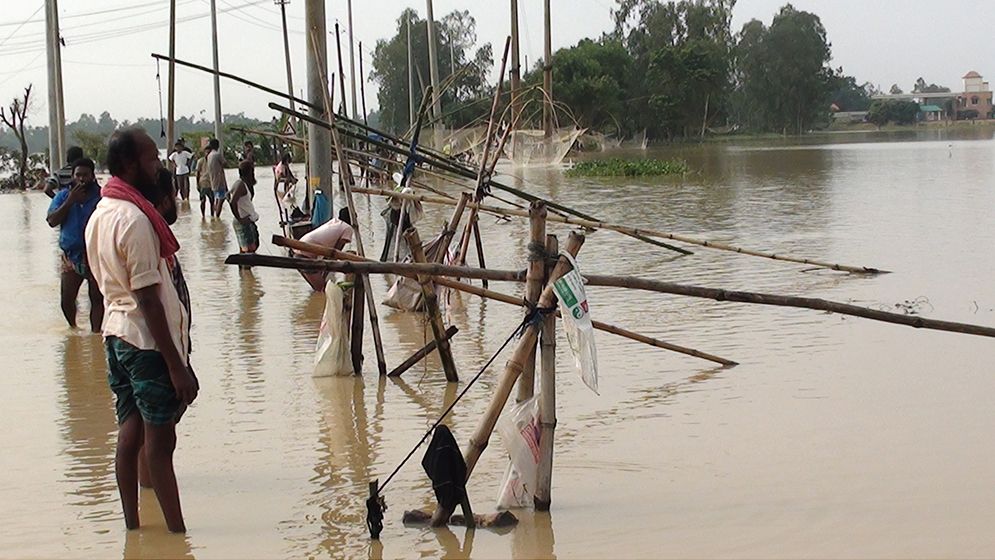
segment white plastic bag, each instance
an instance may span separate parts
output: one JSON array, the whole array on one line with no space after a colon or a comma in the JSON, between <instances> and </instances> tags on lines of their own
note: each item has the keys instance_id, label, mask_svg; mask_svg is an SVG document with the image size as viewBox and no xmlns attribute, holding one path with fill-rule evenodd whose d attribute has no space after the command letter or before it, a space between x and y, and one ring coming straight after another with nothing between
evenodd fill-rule
<instances>
[{"instance_id":1,"label":"white plastic bag","mask_svg":"<svg viewBox=\"0 0 995 560\"><path fill-rule=\"evenodd\" d=\"M344 376L354 375L350 351L350 334L349 324L350 318L345 311L345 295L343 289L337 283L334 275L330 275L324 293L326 300L325 309L320 326L316 348L313 377Z\"/></svg>"},{"instance_id":2,"label":"white plastic bag","mask_svg":"<svg viewBox=\"0 0 995 560\"><path fill-rule=\"evenodd\" d=\"M496 429L511 460L498 495L498 509L505 509L532 506L538 472L540 431L538 405L539 401L537 395L529 399L515 405L499 419Z\"/></svg>"},{"instance_id":3,"label":"white plastic bag","mask_svg":"<svg viewBox=\"0 0 995 560\"><path fill-rule=\"evenodd\" d=\"M563 253L573 265L573 269L554 283L557 298L570 348L574 357L576 370L586 385L597 394L598 388L597 356L593 326L590 315L589 305L579 268L574 258L567 253Z\"/></svg>"}]
</instances>

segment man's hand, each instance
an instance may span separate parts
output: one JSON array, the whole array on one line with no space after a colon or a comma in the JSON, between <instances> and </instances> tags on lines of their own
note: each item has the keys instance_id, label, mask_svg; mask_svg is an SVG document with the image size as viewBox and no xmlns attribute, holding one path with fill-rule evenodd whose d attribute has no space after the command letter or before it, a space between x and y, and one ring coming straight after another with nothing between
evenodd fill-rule
<instances>
[{"instance_id":1,"label":"man's hand","mask_svg":"<svg viewBox=\"0 0 995 560\"><path fill-rule=\"evenodd\" d=\"M70 204L77 204L82 203L85 199L86 190L86 186L81 184L74 183L70 190L69 194L67 199Z\"/></svg>"},{"instance_id":2,"label":"man's hand","mask_svg":"<svg viewBox=\"0 0 995 560\"><path fill-rule=\"evenodd\" d=\"M178 399L185 404L189 405L193 403L197 396L198 392L198 385L192 373L192 369L185 366L171 367L169 371L170 377L172 383Z\"/></svg>"}]
</instances>

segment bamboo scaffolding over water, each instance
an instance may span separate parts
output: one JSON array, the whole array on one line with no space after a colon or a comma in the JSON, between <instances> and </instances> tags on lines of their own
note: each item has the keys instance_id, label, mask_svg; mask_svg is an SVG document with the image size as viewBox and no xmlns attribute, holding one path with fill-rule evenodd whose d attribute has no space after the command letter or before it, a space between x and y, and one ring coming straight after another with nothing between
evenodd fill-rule
<instances>
[{"instance_id":1,"label":"bamboo scaffolding over water","mask_svg":"<svg viewBox=\"0 0 995 560\"><path fill-rule=\"evenodd\" d=\"M584 275L587 285L595 286L621 287L716 300L810 309L866 318L878 321L931 330L937 330L995 338L995 328L972 324L940 320L888 312L816 298L812 298L710 288L644 279L630 276ZM451 266L436 264L330 261L252 254L232 254L225 260L226 264L231 264L305 270L326 270L338 272L354 272L374 274L399 274L408 276L420 274L514 282L525 282L527 272Z\"/></svg>"},{"instance_id":2,"label":"bamboo scaffolding over water","mask_svg":"<svg viewBox=\"0 0 995 560\"><path fill-rule=\"evenodd\" d=\"M714 362L726 366L736 366L738 362L711 354L644 335L613 325L592 319L593 328L651 346ZM436 276L432 281L437 285L485 298L512 305L528 307L526 299L461 282L446 277ZM326 257L355 262L377 262L352 254L280 236L273 235L272 241L275 245ZM556 311L555 316L560 317L560 312Z\"/></svg>"}]
</instances>

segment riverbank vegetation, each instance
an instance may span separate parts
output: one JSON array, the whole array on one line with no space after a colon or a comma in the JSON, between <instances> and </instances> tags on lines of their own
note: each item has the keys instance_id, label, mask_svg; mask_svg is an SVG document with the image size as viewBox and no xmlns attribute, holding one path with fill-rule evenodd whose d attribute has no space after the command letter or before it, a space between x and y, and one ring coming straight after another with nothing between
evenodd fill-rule
<instances>
[{"instance_id":1,"label":"riverbank vegetation","mask_svg":"<svg viewBox=\"0 0 995 560\"><path fill-rule=\"evenodd\" d=\"M681 175L688 172L688 167L685 162L677 160L668 160L648 159L628 160L613 158L582 161L577 163L566 172L567 176L574 177L626 177L649 176Z\"/></svg>"},{"instance_id":2,"label":"riverbank vegetation","mask_svg":"<svg viewBox=\"0 0 995 560\"><path fill-rule=\"evenodd\" d=\"M589 38L555 52L552 61L558 126L578 125L621 139L645 135L652 139L700 138L714 132L742 131L760 133L798 134L829 125L831 105L842 111L865 111L876 88L829 66L832 49L819 15L784 5L768 24L753 19L737 30L732 29L733 0L616 0L612 12L615 28L599 38ZM450 129L478 125L486 118L493 87L484 83L493 66L492 45L476 46L475 22L467 12L453 12L437 24L439 54L440 76L450 75L455 66L454 85L443 94L444 122ZM397 21L396 35L377 44L370 77L379 84L380 118L389 131L404 131L411 121L406 56L407 27L410 22L415 65L414 77L429 76L425 25L414 10L406 9ZM526 108L520 128L539 128L543 61L535 61L523 77Z\"/></svg>"}]
</instances>

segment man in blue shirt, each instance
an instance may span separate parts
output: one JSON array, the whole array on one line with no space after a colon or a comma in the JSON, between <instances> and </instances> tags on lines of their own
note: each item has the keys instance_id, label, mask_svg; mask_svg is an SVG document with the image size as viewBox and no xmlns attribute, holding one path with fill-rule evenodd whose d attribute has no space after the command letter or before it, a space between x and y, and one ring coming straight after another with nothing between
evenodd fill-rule
<instances>
[{"instance_id":1,"label":"man in blue shirt","mask_svg":"<svg viewBox=\"0 0 995 560\"><path fill-rule=\"evenodd\" d=\"M104 314L103 297L94 281L87 265L84 232L87 223L100 199L100 188L95 179L94 172L94 162L86 157L76 161L73 166L73 181L70 187L57 191L50 205L47 217L48 224L52 227L60 227L59 246L62 252L61 293L61 307L67 321L71 327L76 328L77 304L77 296L84 280L88 282L88 293L90 301L90 323L92 332L100 332Z\"/></svg>"}]
</instances>

